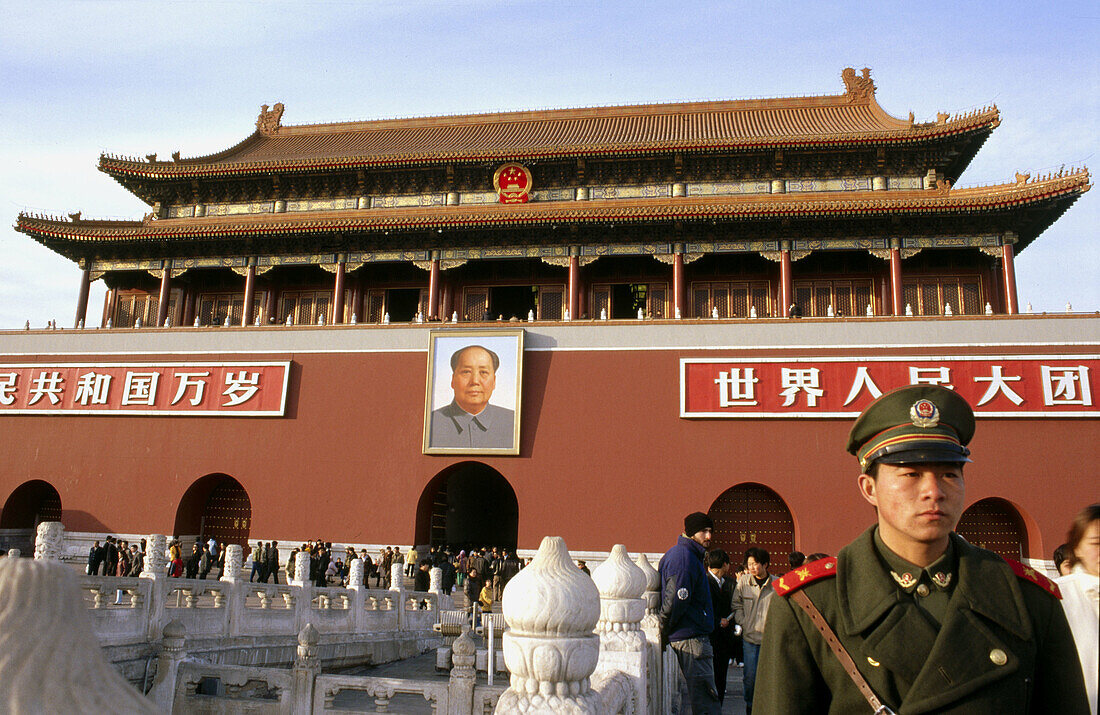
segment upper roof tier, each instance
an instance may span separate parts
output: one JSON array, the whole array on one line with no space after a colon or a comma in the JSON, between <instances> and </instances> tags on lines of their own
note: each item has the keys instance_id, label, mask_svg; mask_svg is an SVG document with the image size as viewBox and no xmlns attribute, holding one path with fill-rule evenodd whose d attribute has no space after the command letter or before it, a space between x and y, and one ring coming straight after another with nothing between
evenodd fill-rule
<instances>
[{"instance_id":1,"label":"upper roof tier","mask_svg":"<svg viewBox=\"0 0 1100 715\"><path fill-rule=\"evenodd\" d=\"M173 180L285 172L338 170L450 162L494 161L672 152L832 147L913 142L976 132L987 134L1000 123L996 106L953 117L940 113L936 122L920 123L890 116L878 105L869 68L859 74L849 67L842 72L846 92L838 95L562 109L289 126L282 124L283 104L263 107L254 133L231 148L207 156L159 161L154 154L142 159L101 155L99 169L119 179Z\"/></svg>"}]
</instances>

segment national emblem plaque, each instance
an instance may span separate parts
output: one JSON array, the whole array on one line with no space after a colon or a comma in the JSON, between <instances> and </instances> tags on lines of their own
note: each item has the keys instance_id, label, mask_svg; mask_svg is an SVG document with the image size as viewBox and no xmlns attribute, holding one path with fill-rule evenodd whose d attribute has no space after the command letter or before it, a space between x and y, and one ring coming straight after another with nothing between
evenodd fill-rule
<instances>
[{"instance_id":1,"label":"national emblem plaque","mask_svg":"<svg viewBox=\"0 0 1100 715\"><path fill-rule=\"evenodd\" d=\"M528 203L532 182L532 176L527 167L517 163L508 163L499 167L494 174L493 183L501 203Z\"/></svg>"}]
</instances>

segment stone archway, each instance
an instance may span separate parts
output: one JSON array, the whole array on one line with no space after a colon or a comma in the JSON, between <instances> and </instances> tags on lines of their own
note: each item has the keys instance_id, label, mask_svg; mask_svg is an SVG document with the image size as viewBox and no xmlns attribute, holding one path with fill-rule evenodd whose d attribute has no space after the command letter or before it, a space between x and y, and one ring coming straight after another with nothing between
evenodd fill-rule
<instances>
[{"instance_id":1,"label":"stone archway","mask_svg":"<svg viewBox=\"0 0 1100 715\"><path fill-rule=\"evenodd\" d=\"M726 490L712 504L707 513L715 523L712 547L726 550L734 564L743 559L744 551L751 547L763 548L769 553L772 573L782 573L789 569L789 554L794 548L794 526L791 512L781 497L768 487L757 483L743 483Z\"/></svg>"},{"instance_id":2,"label":"stone archway","mask_svg":"<svg viewBox=\"0 0 1100 715\"><path fill-rule=\"evenodd\" d=\"M251 520L251 504L246 490L235 478L224 474L210 474L195 481L180 500L176 515L173 533L178 536L196 535L205 540L212 538L227 545L233 543L246 547Z\"/></svg>"},{"instance_id":3,"label":"stone archway","mask_svg":"<svg viewBox=\"0 0 1100 715\"><path fill-rule=\"evenodd\" d=\"M42 480L32 480L22 484L13 491L4 504L0 517L0 529L24 529L35 530L38 524L44 521L62 521L63 510L60 495L52 485Z\"/></svg>"},{"instance_id":4,"label":"stone archway","mask_svg":"<svg viewBox=\"0 0 1100 715\"><path fill-rule=\"evenodd\" d=\"M439 472L423 490L417 509L415 538L417 544L436 546L449 545L456 549L472 546L498 546L515 550L518 539L518 501L511 485L498 471L482 463L470 461L453 465Z\"/></svg>"},{"instance_id":5,"label":"stone archway","mask_svg":"<svg viewBox=\"0 0 1100 715\"><path fill-rule=\"evenodd\" d=\"M1003 557L1021 561L1029 553L1027 530L1023 519L1016 507L1006 500L998 498L985 498L973 504L965 510L956 528L957 533L971 543L994 552Z\"/></svg>"}]
</instances>

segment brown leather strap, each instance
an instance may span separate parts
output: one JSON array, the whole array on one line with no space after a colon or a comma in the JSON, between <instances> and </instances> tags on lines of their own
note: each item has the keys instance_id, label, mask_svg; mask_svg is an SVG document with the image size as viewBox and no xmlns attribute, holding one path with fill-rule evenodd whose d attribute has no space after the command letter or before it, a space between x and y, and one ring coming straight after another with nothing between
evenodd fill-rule
<instances>
[{"instance_id":1,"label":"brown leather strap","mask_svg":"<svg viewBox=\"0 0 1100 715\"><path fill-rule=\"evenodd\" d=\"M790 597L802 608L819 631L848 675L868 702L876 714L882 713L887 715L894 712L880 701L855 665L852 659L820 612L809 599L803 590L793 592Z\"/></svg>"}]
</instances>

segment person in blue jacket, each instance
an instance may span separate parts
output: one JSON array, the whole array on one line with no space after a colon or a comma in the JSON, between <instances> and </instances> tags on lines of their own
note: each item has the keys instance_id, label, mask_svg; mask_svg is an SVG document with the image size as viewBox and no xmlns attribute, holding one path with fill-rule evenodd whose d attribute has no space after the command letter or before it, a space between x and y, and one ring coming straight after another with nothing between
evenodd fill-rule
<instances>
[{"instance_id":1,"label":"person in blue jacket","mask_svg":"<svg viewBox=\"0 0 1100 715\"><path fill-rule=\"evenodd\" d=\"M658 566L661 599L659 618L662 647L667 643L676 654L683 676L681 683L681 703L690 702L693 715L720 714L721 706L714 680L713 651L709 637L714 628L713 608L704 557L712 538L713 520L703 512L695 512L685 517L683 534L678 537L677 542L661 559Z\"/></svg>"}]
</instances>

